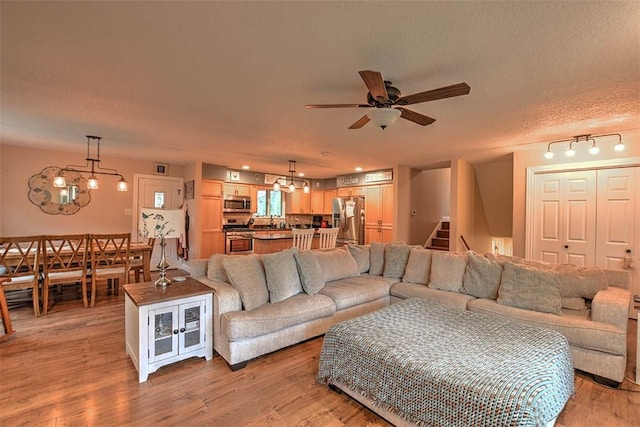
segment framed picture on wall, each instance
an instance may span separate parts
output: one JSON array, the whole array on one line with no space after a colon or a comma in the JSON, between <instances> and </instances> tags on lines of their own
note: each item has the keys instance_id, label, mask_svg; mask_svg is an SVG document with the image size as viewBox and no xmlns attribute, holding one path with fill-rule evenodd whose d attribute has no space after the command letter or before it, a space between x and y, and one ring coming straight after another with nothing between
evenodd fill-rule
<instances>
[{"instance_id":1,"label":"framed picture on wall","mask_svg":"<svg viewBox=\"0 0 640 427\"><path fill-rule=\"evenodd\" d=\"M168 166L170 166L166 163L154 163L154 173L158 175L168 175Z\"/></svg>"},{"instance_id":2,"label":"framed picture on wall","mask_svg":"<svg viewBox=\"0 0 640 427\"><path fill-rule=\"evenodd\" d=\"M189 200L194 199L194 180L190 180L192 181L185 182L185 186L184 195L185 200Z\"/></svg>"}]
</instances>

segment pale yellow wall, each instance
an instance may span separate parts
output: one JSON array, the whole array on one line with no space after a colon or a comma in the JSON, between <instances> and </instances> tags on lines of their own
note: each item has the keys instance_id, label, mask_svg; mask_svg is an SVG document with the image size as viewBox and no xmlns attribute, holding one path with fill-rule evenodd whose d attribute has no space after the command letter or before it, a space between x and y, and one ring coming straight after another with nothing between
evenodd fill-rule
<instances>
[{"instance_id":1,"label":"pale yellow wall","mask_svg":"<svg viewBox=\"0 0 640 427\"><path fill-rule=\"evenodd\" d=\"M492 161L481 163L474 166L477 182L480 190L482 205L485 213L489 233L493 236L498 237L511 237L512 230L513 206L513 155L509 154Z\"/></svg>"},{"instance_id":2,"label":"pale yellow wall","mask_svg":"<svg viewBox=\"0 0 640 427\"><path fill-rule=\"evenodd\" d=\"M451 162L451 219L450 250L459 252L467 250L460 237L464 237L472 250L483 253L491 250L491 239L489 235L485 216L473 166L468 162L458 159Z\"/></svg>"},{"instance_id":3,"label":"pale yellow wall","mask_svg":"<svg viewBox=\"0 0 640 427\"><path fill-rule=\"evenodd\" d=\"M411 178L411 201L408 213L409 217L410 236L406 243L413 244L424 244L443 217L450 216L451 176L451 168L442 168L422 171L413 171ZM410 214L415 210L415 215Z\"/></svg>"},{"instance_id":4,"label":"pale yellow wall","mask_svg":"<svg viewBox=\"0 0 640 427\"><path fill-rule=\"evenodd\" d=\"M411 168L404 166L399 166L394 169L394 188L395 210L394 216L395 218L395 241L401 241L407 243L411 241L410 217L411 195Z\"/></svg>"},{"instance_id":5,"label":"pale yellow wall","mask_svg":"<svg viewBox=\"0 0 640 427\"><path fill-rule=\"evenodd\" d=\"M23 147L3 144L1 148L2 158L0 176L0 235L7 236L38 234L130 232L131 228L132 216L125 213L125 209L132 209L133 173L153 174L154 167L152 162L118 158L102 155L101 167L116 168L129 183L129 192L116 192L117 177L99 176L101 188L91 191L91 202L74 215L47 215L28 200L28 179L49 165L63 167L69 164L84 164L85 151L81 150L73 153ZM169 176L182 176L183 166L170 164Z\"/></svg>"},{"instance_id":6,"label":"pale yellow wall","mask_svg":"<svg viewBox=\"0 0 640 427\"><path fill-rule=\"evenodd\" d=\"M202 193L202 162L198 161L184 165L184 178L185 182L194 180L194 199L186 200L189 217L189 230L188 235L189 249L188 258L192 260L200 258L201 238L201 234L196 231L200 229L202 220L200 213L201 208L200 197Z\"/></svg>"},{"instance_id":7,"label":"pale yellow wall","mask_svg":"<svg viewBox=\"0 0 640 427\"><path fill-rule=\"evenodd\" d=\"M601 152L596 156L589 155L584 144L576 146L576 157L572 160L568 160L562 153L549 160L544 158L544 148L537 145L526 149L520 149L514 152L513 171L513 256L525 257L526 235L526 192L527 168L553 165L559 169L566 168L571 168L577 163L589 163L593 168L604 161L611 161L623 159L640 158L640 130L634 130L620 133L626 146L624 152L618 153L612 150L617 138L599 139Z\"/></svg>"}]
</instances>

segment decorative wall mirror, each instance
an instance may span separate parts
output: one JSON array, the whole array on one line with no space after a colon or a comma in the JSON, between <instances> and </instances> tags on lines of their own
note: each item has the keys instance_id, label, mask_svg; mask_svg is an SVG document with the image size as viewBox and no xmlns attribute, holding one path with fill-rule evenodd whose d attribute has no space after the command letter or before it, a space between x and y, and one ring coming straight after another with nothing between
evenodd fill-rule
<instances>
[{"instance_id":1,"label":"decorative wall mirror","mask_svg":"<svg viewBox=\"0 0 640 427\"><path fill-rule=\"evenodd\" d=\"M61 168L53 166L45 168L39 173L32 176L29 180L29 189L28 196L30 201L41 209L45 214L56 215L60 214L67 215L71 215L77 213L80 209L89 203L91 199L90 192L87 188L87 180L78 173L71 171L64 171L63 173L66 179L66 187L62 188L56 188L53 184L53 178L60 173Z\"/></svg>"}]
</instances>

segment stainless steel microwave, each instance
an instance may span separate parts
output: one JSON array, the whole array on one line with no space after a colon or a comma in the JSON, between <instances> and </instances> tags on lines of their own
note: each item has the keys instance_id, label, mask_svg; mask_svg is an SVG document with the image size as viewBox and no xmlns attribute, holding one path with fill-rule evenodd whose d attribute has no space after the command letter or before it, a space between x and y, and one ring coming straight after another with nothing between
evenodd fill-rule
<instances>
[{"instance_id":1,"label":"stainless steel microwave","mask_svg":"<svg viewBox=\"0 0 640 427\"><path fill-rule=\"evenodd\" d=\"M223 196L223 212L248 213L252 213L251 200L251 196L228 195Z\"/></svg>"}]
</instances>

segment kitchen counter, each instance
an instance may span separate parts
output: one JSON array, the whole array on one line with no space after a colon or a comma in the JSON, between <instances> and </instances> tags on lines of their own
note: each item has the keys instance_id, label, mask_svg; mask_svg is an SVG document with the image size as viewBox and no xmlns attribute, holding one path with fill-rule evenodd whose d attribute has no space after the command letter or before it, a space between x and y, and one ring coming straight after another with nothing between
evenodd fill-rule
<instances>
[{"instance_id":1,"label":"kitchen counter","mask_svg":"<svg viewBox=\"0 0 640 427\"><path fill-rule=\"evenodd\" d=\"M293 237L290 229L288 230L278 230L255 232L253 236L253 252L257 254L267 254L281 251L288 248L292 247L292 243ZM316 233L312 242L312 249L317 249L319 246L319 236L316 230Z\"/></svg>"}]
</instances>

